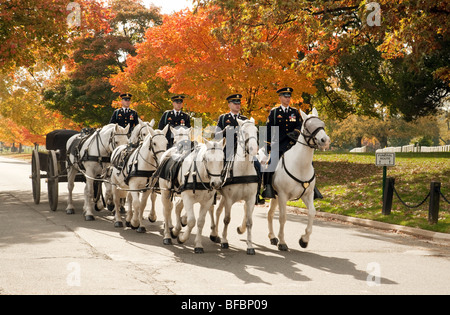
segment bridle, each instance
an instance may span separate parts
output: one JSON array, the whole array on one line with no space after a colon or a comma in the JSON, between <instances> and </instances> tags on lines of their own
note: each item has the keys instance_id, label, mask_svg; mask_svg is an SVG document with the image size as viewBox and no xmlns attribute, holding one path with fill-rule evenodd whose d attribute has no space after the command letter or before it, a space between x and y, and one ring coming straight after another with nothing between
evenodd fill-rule
<instances>
[{"instance_id":1,"label":"bridle","mask_svg":"<svg viewBox=\"0 0 450 315\"><path fill-rule=\"evenodd\" d=\"M313 149L317 149L318 145L315 138L319 131L324 130L325 127L325 123L317 117L313 116L308 118L303 122L303 128L301 132L301 134L303 137L306 143L304 143L298 140L295 140L299 143L305 146L309 147ZM314 119L318 120L317 126L312 125L316 128L315 129L312 133L307 127L307 123L313 120Z\"/></svg>"},{"instance_id":2,"label":"bridle","mask_svg":"<svg viewBox=\"0 0 450 315\"><path fill-rule=\"evenodd\" d=\"M250 121L246 121L239 127L239 131L237 134L238 137L237 142L245 152L245 156L247 156L250 154L250 150L248 146L250 140L253 139L258 143L258 139L254 136L251 136L246 139L244 139L244 137L241 132L242 130L243 132L243 127L247 124L254 124Z\"/></svg>"},{"instance_id":3,"label":"bridle","mask_svg":"<svg viewBox=\"0 0 450 315\"><path fill-rule=\"evenodd\" d=\"M218 174L215 174L209 171L207 164L206 157L208 151L212 151L219 150L219 148L217 148L214 144L214 147L206 150L204 156L203 154L202 162L205 168L207 174L210 179L213 177L219 177L222 179L222 172ZM198 171L197 160L198 159L194 158L194 164L193 162L194 167L194 171L192 174L194 183L198 181L196 181L196 176L198 175L200 182L205 189L206 190L211 191L214 189L208 185L205 184ZM223 186L224 181L222 180L222 185L220 186ZM195 192L195 187L194 189L194 194ZM198 150L197 153L198 155Z\"/></svg>"}]
</instances>

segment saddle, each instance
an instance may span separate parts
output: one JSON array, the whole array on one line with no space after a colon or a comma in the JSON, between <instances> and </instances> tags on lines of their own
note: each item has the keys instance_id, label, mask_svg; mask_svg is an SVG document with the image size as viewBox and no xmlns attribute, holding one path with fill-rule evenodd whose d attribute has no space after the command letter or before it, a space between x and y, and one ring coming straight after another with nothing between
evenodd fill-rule
<instances>
[{"instance_id":1,"label":"saddle","mask_svg":"<svg viewBox=\"0 0 450 315\"><path fill-rule=\"evenodd\" d=\"M72 164L68 157L71 153L75 158L76 163L80 169L85 170L84 165L80 162L87 161L93 161L101 163L110 163L110 157L89 156L87 149L82 157L80 154L80 151L85 142L95 133L96 129L90 128L84 128L79 136L72 142L67 151L67 161L70 166Z\"/></svg>"},{"instance_id":2,"label":"saddle","mask_svg":"<svg viewBox=\"0 0 450 315\"><path fill-rule=\"evenodd\" d=\"M177 144L177 148L175 153L171 156L164 159L159 166L153 175L154 178L162 178L170 182L170 189L173 190L181 185L178 180L178 174L182 164L185 158L194 151L195 147L199 144L195 141L186 140Z\"/></svg>"}]
</instances>

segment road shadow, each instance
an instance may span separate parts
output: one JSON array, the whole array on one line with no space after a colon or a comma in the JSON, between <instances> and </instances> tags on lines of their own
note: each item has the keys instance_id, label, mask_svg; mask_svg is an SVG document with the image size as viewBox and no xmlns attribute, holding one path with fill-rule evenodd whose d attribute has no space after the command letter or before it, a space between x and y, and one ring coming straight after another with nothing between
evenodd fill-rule
<instances>
[{"instance_id":1,"label":"road shadow","mask_svg":"<svg viewBox=\"0 0 450 315\"><path fill-rule=\"evenodd\" d=\"M173 241L174 245L163 245L162 238L162 230L163 224L161 211L158 211L158 220L154 223L145 220L146 234L140 234L128 228L114 228L112 212L105 210L96 213L96 220L92 222L85 222L81 212L83 203L81 194L74 194L76 214L72 215L65 214L66 193L61 194L58 210L54 212L50 211L48 203L43 195L41 204L35 206L32 200L30 191L15 191L13 192L1 192L0 197L0 207L4 207L11 211L15 208L26 208L16 215L29 217L26 224L16 227L0 234L0 248L22 242L31 243L44 243L60 237L61 233L66 233L71 230L75 231L79 228L91 229L108 235L112 232L117 232L114 237L119 237L124 239L135 246L144 248L148 246L163 247L170 252L177 262L219 271L231 273L246 284L259 284L272 285L267 280L273 275L282 275L294 284L314 281L305 272L306 267L333 274L350 276L357 281L367 281L368 273L364 270L359 270L354 262L349 259L324 255L307 251L291 249L287 252L280 252L275 246L270 246L267 238L267 246L255 240L256 256L247 255L245 249L245 236L239 237L239 244L230 243L229 249L221 249L219 244L212 243L209 239L209 219L205 223L203 242L205 254L194 254L193 241L196 235L196 228L185 245L180 245ZM297 215L288 215L288 221L305 220ZM396 282L383 277L380 281L384 284L396 284ZM237 233L230 225L229 233ZM4 217L8 215L3 210L0 214ZM144 216L148 216L148 206ZM149 264L152 257L149 252ZM326 224L320 221L316 224Z\"/></svg>"}]
</instances>

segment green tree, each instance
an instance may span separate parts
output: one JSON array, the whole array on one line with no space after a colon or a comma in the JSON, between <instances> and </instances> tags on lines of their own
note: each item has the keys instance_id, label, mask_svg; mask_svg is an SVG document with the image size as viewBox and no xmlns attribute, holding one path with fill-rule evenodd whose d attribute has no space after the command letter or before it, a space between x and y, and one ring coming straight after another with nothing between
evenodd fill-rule
<instances>
[{"instance_id":1,"label":"green tree","mask_svg":"<svg viewBox=\"0 0 450 315\"><path fill-rule=\"evenodd\" d=\"M72 45L73 49L69 60L66 65L68 69L64 74L55 80L54 84L43 92L47 108L60 111L64 116L68 117L81 124L88 126L100 126L109 122L113 110L112 105L120 93L113 91L109 79L114 75L126 69L126 55L135 55L135 44L143 38L146 27L161 23L161 17L158 10L154 8L147 9L140 0L128 0L123 3L118 0L114 0L111 5L112 17L109 21L109 28L76 38Z\"/></svg>"}]
</instances>

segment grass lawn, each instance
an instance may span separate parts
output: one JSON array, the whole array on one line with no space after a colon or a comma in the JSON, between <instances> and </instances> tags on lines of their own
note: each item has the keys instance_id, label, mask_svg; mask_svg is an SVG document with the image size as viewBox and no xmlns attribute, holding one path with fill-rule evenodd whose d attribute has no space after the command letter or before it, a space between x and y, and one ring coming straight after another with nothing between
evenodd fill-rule
<instances>
[{"instance_id":1,"label":"grass lawn","mask_svg":"<svg viewBox=\"0 0 450 315\"><path fill-rule=\"evenodd\" d=\"M318 211L328 212L419 228L440 232L450 233L450 205L441 197L440 202L439 223L431 226L428 222L429 199L420 207L411 209L403 205L394 194L391 216L382 216L382 186L383 168L375 166L375 154L361 154L322 152L316 152L314 158L314 164L317 176L317 186L324 196L323 200L316 200L315 204ZM388 167L387 176L395 178L395 187L403 201L412 206L418 205L427 195L430 189L430 182L435 181L441 182L441 191L448 200L450 200L450 153L396 153L396 166ZM301 200L294 202L289 202L289 205L306 208Z\"/></svg>"}]
</instances>

